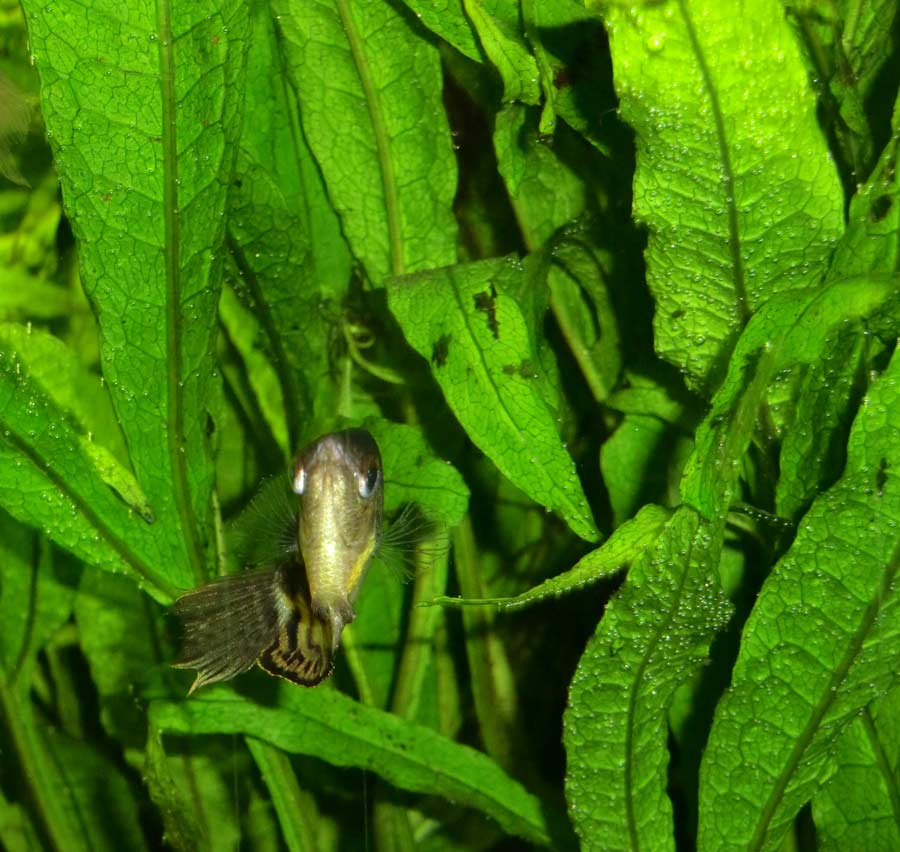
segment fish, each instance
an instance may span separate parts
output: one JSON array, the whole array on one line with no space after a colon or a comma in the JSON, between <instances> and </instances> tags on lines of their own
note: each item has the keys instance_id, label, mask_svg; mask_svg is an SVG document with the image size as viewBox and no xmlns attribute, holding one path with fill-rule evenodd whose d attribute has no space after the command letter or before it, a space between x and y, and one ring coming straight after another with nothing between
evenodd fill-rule
<instances>
[{"instance_id":1,"label":"fish","mask_svg":"<svg viewBox=\"0 0 900 852\"><path fill-rule=\"evenodd\" d=\"M384 476L379 448L370 432L357 428L321 435L298 453L291 477L291 487L298 500L295 531L296 549L278 564L231 574L179 596L171 610L182 622L184 638L181 653L173 666L198 672L188 694L208 684L231 679L257 665L267 673L303 686L315 686L331 674L343 629L355 619L354 604L382 537L384 509Z\"/></svg>"}]
</instances>

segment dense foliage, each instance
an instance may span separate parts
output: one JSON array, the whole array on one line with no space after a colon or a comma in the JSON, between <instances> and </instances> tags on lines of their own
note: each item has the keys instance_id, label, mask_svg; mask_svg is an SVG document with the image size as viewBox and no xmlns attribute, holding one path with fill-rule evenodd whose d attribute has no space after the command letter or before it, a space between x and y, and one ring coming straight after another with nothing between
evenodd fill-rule
<instances>
[{"instance_id":1,"label":"dense foliage","mask_svg":"<svg viewBox=\"0 0 900 852\"><path fill-rule=\"evenodd\" d=\"M559 849L900 849L900 664L900 355L897 361L899 246L896 0L654 0L587 6L556 0L0 0L0 845L8 849L491 850L531 844ZM192 675L172 668L179 636L167 609L179 592L244 567L249 516L257 544L279 539L284 507L252 498L267 477L281 476L304 441L349 424L369 427L383 449L388 519L414 503L419 520L405 541L409 583L377 564L368 576L330 681L308 690L253 672L186 697Z\"/></svg>"}]
</instances>

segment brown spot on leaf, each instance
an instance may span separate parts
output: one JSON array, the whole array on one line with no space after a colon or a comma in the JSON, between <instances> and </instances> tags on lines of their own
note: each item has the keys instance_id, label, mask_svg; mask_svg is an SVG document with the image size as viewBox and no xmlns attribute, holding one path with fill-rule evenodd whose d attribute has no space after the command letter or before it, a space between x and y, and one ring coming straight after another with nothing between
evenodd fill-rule
<instances>
[{"instance_id":1,"label":"brown spot on leaf","mask_svg":"<svg viewBox=\"0 0 900 852\"><path fill-rule=\"evenodd\" d=\"M887 479L887 469L889 465L886 458L881 458L876 477L876 488L878 496L883 496L884 489Z\"/></svg>"},{"instance_id":2,"label":"brown spot on leaf","mask_svg":"<svg viewBox=\"0 0 900 852\"><path fill-rule=\"evenodd\" d=\"M433 345L431 360L434 365L441 368L446 362L451 335L445 334L438 338Z\"/></svg>"},{"instance_id":3,"label":"brown spot on leaf","mask_svg":"<svg viewBox=\"0 0 900 852\"><path fill-rule=\"evenodd\" d=\"M212 38L212 43L217 46L220 42L220 36L216 33Z\"/></svg>"},{"instance_id":4,"label":"brown spot on leaf","mask_svg":"<svg viewBox=\"0 0 900 852\"><path fill-rule=\"evenodd\" d=\"M496 315L496 306L497 292L492 282L489 291L483 291L473 296L475 309L486 314L487 318L488 327L495 339L499 339L499 324Z\"/></svg>"},{"instance_id":5,"label":"brown spot on leaf","mask_svg":"<svg viewBox=\"0 0 900 852\"><path fill-rule=\"evenodd\" d=\"M527 359L523 359L519 365L508 364L503 366L502 371L508 376L517 375L524 379L530 379L534 378L534 371L531 362Z\"/></svg>"}]
</instances>

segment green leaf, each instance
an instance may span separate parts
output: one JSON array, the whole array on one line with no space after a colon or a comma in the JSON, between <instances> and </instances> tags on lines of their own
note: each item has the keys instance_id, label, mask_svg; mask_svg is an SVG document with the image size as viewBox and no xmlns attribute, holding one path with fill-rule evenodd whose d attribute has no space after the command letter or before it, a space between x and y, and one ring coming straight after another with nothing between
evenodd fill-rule
<instances>
[{"instance_id":1,"label":"green leaf","mask_svg":"<svg viewBox=\"0 0 900 852\"><path fill-rule=\"evenodd\" d=\"M554 394L538 371L538 360L531 330L510 293L519 287L526 270L516 259L497 259L422 273L388 281L388 302L410 344L431 363L432 373L440 385L448 403L474 443L491 458L504 475L538 503L559 512L576 534L590 541L599 537L571 461L558 435L554 413L545 401Z\"/></svg>"},{"instance_id":2,"label":"green leaf","mask_svg":"<svg viewBox=\"0 0 900 852\"><path fill-rule=\"evenodd\" d=\"M248 54L245 111L251 118L243 123L234 177L229 193L228 244L240 276L238 292L259 323L265 336L266 350L282 388L289 435L287 452L294 452L316 418L332 411L331 382L322 381L351 271L351 257L300 124L296 98L288 80L283 46L277 38L268 3L256 2L251 5L251 50Z\"/></svg>"},{"instance_id":3,"label":"green leaf","mask_svg":"<svg viewBox=\"0 0 900 852\"><path fill-rule=\"evenodd\" d=\"M648 228L647 280L655 300L655 343L658 353L681 369L695 388L713 388L721 379L728 354L748 316L774 294L815 284L842 228L843 199L837 175L816 120L816 105L795 41L778 0L753 0L736 15L734 6L712 0L642 5L638 11L613 3L604 11L623 118L634 128L639 148L634 185L634 216Z\"/></svg>"},{"instance_id":4,"label":"green leaf","mask_svg":"<svg viewBox=\"0 0 900 852\"><path fill-rule=\"evenodd\" d=\"M463 8L463 0L404 0L405 5L410 8L423 25L450 44L464 55L477 62L481 62L483 57L479 42Z\"/></svg>"},{"instance_id":5,"label":"green leaf","mask_svg":"<svg viewBox=\"0 0 900 852\"><path fill-rule=\"evenodd\" d=\"M26 795L32 803L44 831L55 848L83 852L92 848L85 825L79 817L77 800L58 762L54 757L48 740L51 734L49 726L38 722L27 690L14 690L7 685L5 678L0 678L0 717L24 782Z\"/></svg>"},{"instance_id":6,"label":"green leaf","mask_svg":"<svg viewBox=\"0 0 900 852\"><path fill-rule=\"evenodd\" d=\"M900 126L900 97L894 104L893 126L895 131L881 155L871 177L857 192L851 201L846 234L836 247L829 272L829 279L835 279L857 275L895 275L900 269L900 194L896 174L896 163L900 141L896 131Z\"/></svg>"},{"instance_id":7,"label":"green leaf","mask_svg":"<svg viewBox=\"0 0 900 852\"><path fill-rule=\"evenodd\" d=\"M60 774L59 782L65 785L75 809L77 821L83 828L91 850L133 850L140 852L149 848L140 825L138 807L130 785L119 768L100 751L87 743L69 738L59 732L52 732L48 738L53 760ZM102 800L103 808L97 807Z\"/></svg>"},{"instance_id":8,"label":"green leaf","mask_svg":"<svg viewBox=\"0 0 900 852\"><path fill-rule=\"evenodd\" d=\"M310 793L300 787L287 755L263 741L248 737L246 743L259 769L270 795L277 814L286 846L290 852L317 852L316 832L317 822L320 817L314 799Z\"/></svg>"},{"instance_id":9,"label":"green leaf","mask_svg":"<svg viewBox=\"0 0 900 852\"><path fill-rule=\"evenodd\" d=\"M890 56L892 48L892 30L898 6L893 0L849 0L836 4L813 0L795 8L788 8L808 49L810 69L816 83L822 90L822 99L828 122L833 127L840 150L856 181L865 177L871 164L872 148L872 129L865 102L870 97L878 73Z\"/></svg>"},{"instance_id":10,"label":"green leaf","mask_svg":"<svg viewBox=\"0 0 900 852\"><path fill-rule=\"evenodd\" d=\"M711 641L726 622L731 609L720 593L715 571L722 545L723 524L711 524L687 506L674 513L653 547L646 549L632 566L623 586L607 606L602 621L584 652L569 689L569 705L564 717L564 741L567 757L566 794L584 850L674 849L671 803L667 795L667 714L677 688L701 668Z\"/></svg>"},{"instance_id":11,"label":"green leaf","mask_svg":"<svg viewBox=\"0 0 900 852\"><path fill-rule=\"evenodd\" d=\"M217 753L213 743L181 743L168 754L163 750L161 732L151 726L146 751L145 778L151 798L158 808L163 820L166 842L180 852L216 852L223 849L237 849L241 838L235 810L235 779L238 775L233 740L225 754Z\"/></svg>"},{"instance_id":12,"label":"green leaf","mask_svg":"<svg viewBox=\"0 0 900 852\"><path fill-rule=\"evenodd\" d=\"M25 694L30 690L32 671L37 655L70 615L77 578L63 560L53 559L49 544L5 513L0 510L0 622L3 626L0 636L0 670L5 678Z\"/></svg>"},{"instance_id":13,"label":"green leaf","mask_svg":"<svg viewBox=\"0 0 900 852\"><path fill-rule=\"evenodd\" d=\"M42 847L40 839L25 809L21 805L7 803L0 792L0 841L8 852L38 852Z\"/></svg>"},{"instance_id":14,"label":"green leaf","mask_svg":"<svg viewBox=\"0 0 900 852\"><path fill-rule=\"evenodd\" d=\"M540 97L540 88L538 82L538 66L520 29L520 13L518 4L509 0L462 0L465 12L477 34L485 53L500 74L504 88L503 101L507 103L516 101L529 104L538 104Z\"/></svg>"},{"instance_id":15,"label":"green leaf","mask_svg":"<svg viewBox=\"0 0 900 852\"><path fill-rule=\"evenodd\" d=\"M151 705L151 720L164 731L186 734L239 733L259 738L291 753L313 755L338 766L359 766L374 772L402 789L446 797L457 804L475 808L495 819L508 832L536 843L549 843L548 828L539 802L505 774L490 759L470 748L454 743L431 730L359 703L335 691L324 689L310 690L282 689L278 708L254 705L221 689L207 691L206 698L183 703L155 702Z\"/></svg>"},{"instance_id":16,"label":"green leaf","mask_svg":"<svg viewBox=\"0 0 900 852\"><path fill-rule=\"evenodd\" d=\"M145 734L144 712L135 702L135 696L147 692L150 684L158 688L165 673L161 652L163 647L159 609L126 577L112 576L93 569L86 569L82 576L75 604L75 612L82 651L89 665L92 679L100 700L100 719L109 734L130 747L142 747Z\"/></svg>"},{"instance_id":17,"label":"green leaf","mask_svg":"<svg viewBox=\"0 0 900 852\"><path fill-rule=\"evenodd\" d=\"M237 133L247 30L246 3L238 1L126 7L109 1L86 6L27 2L29 36L41 79L41 103L69 218L78 243L82 281L96 308L101 332L102 367L127 441L134 470L154 510L166 572L183 587L206 574L212 538L211 488L213 471L207 437L207 415L215 395L214 349L223 228L227 181Z\"/></svg>"},{"instance_id":18,"label":"green leaf","mask_svg":"<svg viewBox=\"0 0 900 852\"><path fill-rule=\"evenodd\" d=\"M778 372L798 364L810 364L820 360L831 343L833 331L848 322L875 314L894 296L894 282L878 279L853 279L834 283L821 289L788 293L772 299L754 316L741 336L730 363L728 373L713 401L711 410L697 432L694 453L688 463L682 485L682 498L710 519L723 515L730 507L739 478L741 461L753 435L759 408L773 379ZM892 304L893 316L897 307Z\"/></svg>"},{"instance_id":19,"label":"green leaf","mask_svg":"<svg viewBox=\"0 0 900 852\"><path fill-rule=\"evenodd\" d=\"M283 389L275 369L259 346L260 329L253 314L242 306L229 285L222 288L219 306L220 317L232 343L242 358L250 385L253 389L261 411L277 445L285 457L289 457L292 450L288 436Z\"/></svg>"},{"instance_id":20,"label":"green leaf","mask_svg":"<svg viewBox=\"0 0 900 852\"><path fill-rule=\"evenodd\" d=\"M56 337L44 331L4 322L0 327L0 345L6 352L14 352L30 375L58 406L72 415L81 428L80 446L102 480L119 494L125 502L150 523L154 518L152 510L139 484L125 462L128 456L105 386L85 368L72 350Z\"/></svg>"},{"instance_id":21,"label":"green leaf","mask_svg":"<svg viewBox=\"0 0 900 852\"><path fill-rule=\"evenodd\" d=\"M493 605L502 610L523 608L547 600L551 600L583 588L602 579L614 576L636 559L647 549L653 545L670 516L670 511L648 503L641 509L637 516L619 526L609 539L600 547L588 554L569 570L545 581L532 589L510 598L462 598L438 597L427 603L449 606Z\"/></svg>"},{"instance_id":22,"label":"green leaf","mask_svg":"<svg viewBox=\"0 0 900 852\"><path fill-rule=\"evenodd\" d=\"M900 382L900 357L895 355L884 374L874 384L852 427L845 473L834 487L817 499L805 517L793 544L765 582L744 631L730 689L718 705L701 772L699 845L711 849L777 849L798 811L808 801L833 768L830 756L841 734L867 704L897 684L894 650L898 643L896 578L900 567L900 490L895 472L900 465Z\"/></svg>"},{"instance_id":23,"label":"green leaf","mask_svg":"<svg viewBox=\"0 0 900 852\"><path fill-rule=\"evenodd\" d=\"M839 852L850 849L891 849L900 846L900 834L896 814L896 787L897 767L900 760L900 732L897 721L900 710L900 690L895 688L862 711L858 719L849 725L838 740L835 755L836 772L813 798L813 810L818 848L825 852Z\"/></svg>"},{"instance_id":24,"label":"green leaf","mask_svg":"<svg viewBox=\"0 0 900 852\"><path fill-rule=\"evenodd\" d=\"M105 569L138 577L152 594L165 598L173 593L172 585L166 577L165 545L152 527L134 514L99 477L94 462L83 451L79 433L68 417L53 404L31 378L27 369L15 355L6 353L0 359L0 502L16 519L40 528L52 539L86 561Z\"/></svg>"},{"instance_id":25,"label":"green leaf","mask_svg":"<svg viewBox=\"0 0 900 852\"><path fill-rule=\"evenodd\" d=\"M585 208L587 197L586 188L576 173L559 158L551 146L539 137L538 112L518 104L509 104L495 117L494 142L498 165L529 249L536 250L562 225L579 216Z\"/></svg>"},{"instance_id":26,"label":"green leaf","mask_svg":"<svg viewBox=\"0 0 900 852\"><path fill-rule=\"evenodd\" d=\"M451 527L459 523L468 508L469 490L461 475L451 464L436 457L419 429L402 424L369 418L363 424L375 438L381 453L385 482L385 509L390 514L409 502L418 506L428 518Z\"/></svg>"},{"instance_id":27,"label":"green leaf","mask_svg":"<svg viewBox=\"0 0 900 852\"><path fill-rule=\"evenodd\" d=\"M621 333L609 290L609 255L596 249L588 231L570 227L563 232L553 248L552 260L548 269L548 283L552 310L569 347L596 400L601 403L606 400L619 378L623 361Z\"/></svg>"},{"instance_id":28,"label":"green leaf","mask_svg":"<svg viewBox=\"0 0 900 852\"><path fill-rule=\"evenodd\" d=\"M328 191L353 252L376 286L387 276L452 263L456 257L456 226L451 211L456 185L456 169L449 130L441 103L440 67L438 50L414 32L407 18L386 2L366 3L278 0L272 4L285 40L285 53L300 103L303 130L324 177Z\"/></svg>"},{"instance_id":29,"label":"green leaf","mask_svg":"<svg viewBox=\"0 0 900 852\"><path fill-rule=\"evenodd\" d=\"M846 439L863 388L867 342L862 323L846 323L831 336L823 360L808 367L800 383L791 427L785 432L781 447L779 466L780 474L776 490L776 512L780 517L793 518L809 505L813 498L836 480L843 467Z\"/></svg>"}]
</instances>

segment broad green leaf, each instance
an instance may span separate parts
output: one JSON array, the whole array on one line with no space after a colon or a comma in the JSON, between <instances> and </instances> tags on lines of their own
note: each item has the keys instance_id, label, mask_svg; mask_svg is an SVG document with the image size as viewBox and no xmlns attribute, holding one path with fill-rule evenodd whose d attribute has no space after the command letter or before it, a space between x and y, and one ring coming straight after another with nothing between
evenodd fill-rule
<instances>
[{"instance_id":1,"label":"broad green leaf","mask_svg":"<svg viewBox=\"0 0 900 852\"><path fill-rule=\"evenodd\" d=\"M211 491L213 471L207 437L207 416L215 394L214 348L226 189L239 123L247 24L246 4L237 0L154 6L102 2L86 5L29 3L25 3L33 54L41 77L41 108L54 151L66 209L79 246L82 281L95 306L101 331L103 371L127 442L133 467L157 517L156 536L165 555L158 568L181 587L206 574L212 535Z\"/></svg>"},{"instance_id":2,"label":"broad green leaf","mask_svg":"<svg viewBox=\"0 0 900 852\"><path fill-rule=\"evenodd\" d=\"M539 802L484 755L449 740L430 730L361 704L331 689L302 690L281 688L279 707L256 706L221 689L207 691L205 699L181 703L155 702L151 705L151 720L164 731L183 734L240 733L261 739L291 753L312 755L339 766L358 766L371 770L402 789L446 797L457 804L475 808L495 819L508 832L537 843L549 843L548 824Z\"/></svg>"},{"instance_id":3,"label":"broad green leaf","mask_svg":"<svg viewBox=\"0 0 900 852\"><path fill-rule=\"evenodd\" d=\"M26 367L14 354L5 353L0 359L0 505L19 520L43 530L46 535L87 562L115 572L128 573L138 578L154 596L166 598L172 594L173 588L166 578L164 558L166 545L155 532L156 528L132 512L101 479L93 462L83 451L79 433L68 417L53 404L31 378Z\"/></svg>"},{"instance_id":4,"label":"broad green leaf","mask_svg":"<svg viewBox=\"0 0 900 852\"><path fill-rule=\"evenodd\" d=\"M520 27L520 12L518 3L507 0L462 0L466 15L477 33L483 50L499 73L504 87L503 99L505 103L518 102L537 105L540 97L540 88L538 82L538 66Z\"/></svg>"},{"instance_id":5,"label":"broad green leaf","mask_svg":"<svg viewBox=\"0 0 900 852\"><path fill-rule=\"evenodd\" d=\"M881 279L852 279L836 282L820 289L787 293L772 299L753 317L738 342L727 375L713 401L711 410L697 432L694 453L687 465L682 486L683 500L711 519L724 514L730 507L738 482L741 462L753 434L759 408L774 377L781 371L799 364L816 363L832 344L832 335L845 323L874 314L893 298L895 287L892 281ZM897 307L891 302L894 316Z\"/></svg>"},{"instance_id":6,"label":"broad green leaf","mask_svg":"<svg viewBox=\"0 0 900 852\"><path fill-rule=\"evenodd\" d=\"M251 118L243 123L233 181L229 193L228 245L241 278L238 292L265 334L266 348L282 388L289 434L288 453L293 452L318 415L331 414L328 350L334 336L351 271L351 257L301 127L295 95L287 78L283 44L278 43L268 3L256 2L251 5L251 37L253 48L248 54L245 111Z\"/></svg>"},{"instance_id":7,"label":"broad green leaf","mask_svg":"<svg viewBox=\"0 0 900 852\"><path fill-rule=\"evenodd\" d=\"M583 588L602 579L612 577L636 559L647 549L652 547L670 516L670 511L648 503L641 509L637 516L622 524L602 546L588 554L569 570L545 581L532 589L510 598L462 598L438 597L428 603L452 606L493 605L502 610L523 608L545 600L553 599Z\"/></svg>"},{"instance_id":8,"label":"broad green leaf","mask_svg":"<svg viewBox=\"0 0 900 852\"><path fill-rule=\"evenodd\" d=\"M406 6L410 8L423 25L450 44L470 59L481 62L483 58L483 53L471 24L465 13L463 0L403 0Z\"/></svg>"},{"instance_id":9,"label":"broad green leaf","mask_svg":"<svg viewBox=\"0 0 900 852\"><path fill-rule=\"evenodd\" d=\"M677 688L698 671L706 659L709 644L728 619L729 607L720 592L715 570L722 544L723 525L708 522L689 507L682 507L672 516L654 544L636 559L621 589L608 604L597 631L588 643L570 686L568 708L564 717L564 741L567 757L566 793L576 828L585 850L674 849L671 803L667 795L667 714Z\"/></svg>"},{"instance_id":10,"label":"broad green leaf","mask_svg":"<svg viewBox=\"0 0 900 852\"><path fill-rule=\"evenodd\" d=\"M900 759L900 730L897 723L900 706L900 690L896 688L877 700L847 727L838 741L835 754L836 771L814 797L812 805L818 847L825 852L840 852L852 849L890 849L900 847L900 828L897 823L896 806L896 782L898 763Z\"/></svg>"},{"instance_id":11,"label":"broad green leaf","mask_svg":"<svg viewBox=\"0 0 900 852\"><path fill-rule=\"evenodd\" d=\"M777 849L797 813L833 769L831 755L842 733L868 703L897 685L896 648L900 635L896 578L900 564L900 490L895 472L900 465L900 358L895 354L884 374L873 384L852 428L845 472L835 486L817 499L805 516L794 543L766 580L745 628L730 688L718 706L703 761L700 796L700 847L708 849Z\"/></svg>"},{"instance_id":12,"label":"broad green leaf","mask_svg":"<svg viewBox=\"0 0 900 852\"><path fill-rule=\"evenodd\" d=\"M683 371L696 389L714 388L722 378L727 357L749 315L774 294L815 284L842 229L843 193L816 119L816 105L794 37L779 0L755 0L748 4L710 0L644 5L634 8L612 4L604 9L622 117L634 128L639 148L634 185L634 216L648 228L647 280L656 302L654 321L656 350Z\"/></svg>"},{"instance_id":13,"label":"broad green leaf","mask_svg":"<svg viewBox=\"0 0 900 852\"><path fill-rule=\"evenodd\" d=\"M546 403L552 389L543 389L531 330L509 292L517 288L525 272L522 263L513 259L497 259L418 274L388 281L388 302L410 344L431 363L432 373L442 388L448 404L473 441L509 479L535 501L558 512L579 536L594 541L598 535L571 459L558 436L554 413Z\"/></svg>"},{"instance_id":14,"label":"broad green leaf","mask_svg":"<svg viewBox=\"0 0 900 852\"><path fill-rule=\"evenodd\" d=\"M284 37L285 54L299 100L303 130L325 180L329 197L339 214L352 251L374 284L379 285L388 274L401 274L453 262L456 258L456 226L451 212L456 185L456 166L441 96L439 55L436 48L413 32L409 19L384 0L361 4L346 0L303 2L299 0L277 0L272 4Z\"/></svg>"}]
</instances>

